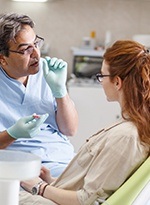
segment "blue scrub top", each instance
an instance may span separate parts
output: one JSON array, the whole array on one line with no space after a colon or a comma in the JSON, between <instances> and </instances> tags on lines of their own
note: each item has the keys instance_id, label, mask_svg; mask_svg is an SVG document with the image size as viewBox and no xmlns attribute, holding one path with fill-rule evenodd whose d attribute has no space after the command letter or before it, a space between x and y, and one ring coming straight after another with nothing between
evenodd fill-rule
<instances>
[{"instance_id":1,"label":"blue scrub top","mask_svg":"<svg viewBox=\"0 0 150 205\"><path fill-rule=\"evenodd\" d=\"M22 117L30 115L34 113L41 114L49 113L49 116L46 121L41 127L40 133L36 137L29 139L21 138L17 140L11 145L6 149L13 149L17 150L26 151L37 155L41 157L42 162L53 162L64 163L68 164L74 155L74 149L72 145L66 136L59 132L55 119L55 112L57 108L55 99L52 94L51 90L47 84L43 76L42 66L45 59L41 58L40 63L40 68L38 73L33 75L29 76L27 85L26 87L21 83L16 80L11 78L6 74L2 68L0 68L0 86L1 90L0 95L0 131L6 130L8 128L13 125L16 121Z\"/></svg>"}]
</instances>

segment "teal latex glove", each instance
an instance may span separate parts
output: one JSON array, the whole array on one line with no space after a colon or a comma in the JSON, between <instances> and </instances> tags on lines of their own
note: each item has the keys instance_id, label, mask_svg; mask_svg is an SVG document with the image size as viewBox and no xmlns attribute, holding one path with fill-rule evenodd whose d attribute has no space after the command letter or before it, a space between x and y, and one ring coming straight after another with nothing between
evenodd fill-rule
<instances>
[{"instance_id":1,"label":"teal latex glove","mask_svg":"<svg viewBox=\"0 0 150 205\"><path fill-rule=\"evenodd\" d=\"M65 96L67 92L66 86L67 72L67 63L61 59L46 57L46 60L43 66L43 70L44 76L46 80L46 81L51 89L53 94L55 98L61 98Z\"/></svg>"},{"instance_id":2,"label":"teal latex glove","mask_svg":"<svg viewBox=\"0 0 150 205\"><path fill-rule=\"evenodd\" d=\"M47 114L42 115L38 115L32 114L34 115L27 116L20 119L12 126L6 130L10 136L16 139L21 138L31 138L37 135L40 130L40 125L46 120L49 115Z\"/></svg>"}]
</instances>

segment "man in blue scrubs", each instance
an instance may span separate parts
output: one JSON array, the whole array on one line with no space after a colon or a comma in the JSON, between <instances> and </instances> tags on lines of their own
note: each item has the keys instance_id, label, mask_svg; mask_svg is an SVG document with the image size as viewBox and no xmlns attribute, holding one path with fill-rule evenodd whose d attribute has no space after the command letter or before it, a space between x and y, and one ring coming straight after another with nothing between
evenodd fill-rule
<instances>
[{"instance_id":1,"label":"man in blue scrubs","mask_svg":"<svg viewBox=\"0 0 150 205\"><path fill-rule=\"evenodd\" d=\"M44 39L36 34L34 30L34 22L26 15L20 15L13 13L0 15L0 86L1 90L0 95L0 149L8 149L28 152L41 156L42 164L50 169L51 173L54 177L58 176L63 171L74 155L74 150L72 145L66 136L73 136L77 129L78 119L75 107L67 92L66 86L67 70L67 63L60 59L47 57L46 59L40 57L40 49Z\"/></svg>"}]
</instances>

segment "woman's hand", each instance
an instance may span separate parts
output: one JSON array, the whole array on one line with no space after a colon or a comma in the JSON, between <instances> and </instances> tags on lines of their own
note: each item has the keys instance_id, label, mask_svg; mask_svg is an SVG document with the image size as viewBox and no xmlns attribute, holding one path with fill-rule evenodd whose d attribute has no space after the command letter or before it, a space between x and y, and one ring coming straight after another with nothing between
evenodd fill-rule
<instances>
[{"instance_id":1,"label":"woman's hand","mask_svg":"<svg viewBox=\"0 0 150 205\"><path fill-rule=\"evenodd\" d=\"M40 177L41 179L49 184L50 184L55 180L57 180L51 176L49 169L45 168L47 167L42 166L40 174Z\"/></svg>"},{"instance_id":2,"label":"woman's hand","mask_svg":"<svg viewBox=\"0 0 150 205\"><path fill-rule=\"evenodd\" d=\"M55 179L56 178L53 178L50 174L50 173L49 169L48 169L43 166L42 165L41 170L40 177L37 177L33 179L25 181L22 181L20 184L23 189L31 193L32 191L33 186L34 186L41 182L42 181L44 182L42 183L47 182L49 184L53 182Z\"/></svg>"},{"instance_id":3,"label":"woman's hand","mask_svg":"<svg viewBox=\"0 0 150 205\"><path fill-rule=\"evenodd\" d=\"M32 191L33 186L37 185L39 182L44 181L40 178L38 177L31 180L23 181L20 183L20 185L24 190L25 190L31 193Z\"/></svg>"}]
</instances>

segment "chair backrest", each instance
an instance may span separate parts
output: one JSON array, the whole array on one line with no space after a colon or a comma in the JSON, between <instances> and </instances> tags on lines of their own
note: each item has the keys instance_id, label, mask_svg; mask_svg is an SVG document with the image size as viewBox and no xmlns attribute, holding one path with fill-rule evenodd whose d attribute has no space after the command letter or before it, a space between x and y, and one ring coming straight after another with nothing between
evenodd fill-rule
<instances>
[{"instance_id":1,"label":"chair backrest","mask_svg":"<svg viewBox=\"0 0 150 205\"><path fill-rule=\"evenodd\" d=\"M148 157L144 162L129 179L113 194L101 205L132 205L141 191L146 187L146 185L150 183L150 157ZM150 195L150 190L149 192L149 197ZM143 202L142 205L144 205ZM141 205L140 203L139 205Z\"/></svg>"}]
</instances>

